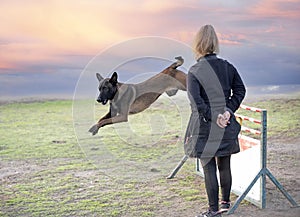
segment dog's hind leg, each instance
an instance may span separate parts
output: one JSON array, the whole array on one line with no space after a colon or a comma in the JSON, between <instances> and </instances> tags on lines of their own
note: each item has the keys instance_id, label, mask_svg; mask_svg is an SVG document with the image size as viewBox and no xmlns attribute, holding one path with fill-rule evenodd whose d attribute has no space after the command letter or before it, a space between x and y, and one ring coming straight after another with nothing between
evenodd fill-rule
<instances>
[{"instance_id":1,"label":"dog's hind leg","mask_svg":"<svg viewBox=\"0 0 300 217\"><path fill-rule=\"evenodd\" d=\"M178 89L171 89L166 91L165 91L167 95L171 97L172 96L176 95L176 94L178 91Z\"/></svg>"}]
</instances>

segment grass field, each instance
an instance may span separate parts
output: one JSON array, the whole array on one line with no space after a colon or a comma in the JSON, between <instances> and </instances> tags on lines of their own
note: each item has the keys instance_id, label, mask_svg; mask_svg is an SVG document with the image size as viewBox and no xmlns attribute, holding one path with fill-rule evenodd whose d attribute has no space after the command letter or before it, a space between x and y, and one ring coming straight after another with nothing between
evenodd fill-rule
<instances>
[{"instance_id":1,"label":"grass field","mask_svg":"<svg viewBox=\"0 0 300 217\"><path fill-rule=\"evenodd\" d=\"M0 106L0 178L1 186L0 191L1 205L0 216L169 216L172 212L185 213L189 210L199 208L199 204L206 207L206 198L203 181L195 176L194 161L188 161L175 180L164 179L184 154L181 143L187 116L180 113L176 104L161 100L148 110L143 113L130 117L130 125L123 123L116 127L108 126L100 130L98 135L94 137L87 133L88 127L94 123L88 121L84 122L79 114L73 124L72 107L72 101L60 101L37 102L4 104ZM293 140L299 137L300 97L291 99L271 100L253 103L249 105L268 109L268 125L269 139ZM95 112L96 117L103 115L107 108L97 104ZM85 114L83 109L80 113L84 116L90 114Z\"/></svg>"}]
</instances>

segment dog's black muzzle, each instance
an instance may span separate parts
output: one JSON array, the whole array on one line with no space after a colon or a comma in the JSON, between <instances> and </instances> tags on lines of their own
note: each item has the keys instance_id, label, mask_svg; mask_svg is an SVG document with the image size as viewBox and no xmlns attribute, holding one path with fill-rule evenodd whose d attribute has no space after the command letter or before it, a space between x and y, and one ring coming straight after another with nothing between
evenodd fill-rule
<instances>
[{"instance_id":1,"label":"dog's black muzzle","mask_svg":"<svg viewBox=\"0 0 300 217\"><path fill-rule=\"evenodd\" d=\"M105 100L103 99L99 96L96 101L99 103L102 103L104 106L106 104L108 100L106 98Z\"/></svg>"}]
</instances>

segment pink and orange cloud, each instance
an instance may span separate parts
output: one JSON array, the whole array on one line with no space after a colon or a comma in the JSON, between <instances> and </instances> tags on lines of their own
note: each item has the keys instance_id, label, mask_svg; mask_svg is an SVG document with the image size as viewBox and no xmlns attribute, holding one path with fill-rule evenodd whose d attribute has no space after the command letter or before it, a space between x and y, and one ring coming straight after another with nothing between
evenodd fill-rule
<instances>
[{"instance_id":1,"label":"pink and orange cloud","mask_svg":"<svg viewBox=\"0 0 300 217\"><path fill-rule=\"evenodd\" d=\"M242 45L246 43L263 43L278 44L286 46L295 46L299 38L299 31L295 27L295 20L299 20L299 2L295 0L266 0L243 3L234 1L226 1L226 4L219 1L211 1L207 2L192 0L181 2L153 0L107 1L57 1L46 1L30 0L26 1L2 0L0 10L0 73L6 73L10 70L22 71L23 67L32 64L41 64L51 62L58 65L66 63L70 64L71 60L65 60L66 55L88 55L93 56L103 49L118 42L141 36L160 36L173 38L189 44L200 26L207 23L215 24L221 44L231 46ZM283 38L286 32L291 33L286 35L287 40Z\"/></svg>"}]
</instances>

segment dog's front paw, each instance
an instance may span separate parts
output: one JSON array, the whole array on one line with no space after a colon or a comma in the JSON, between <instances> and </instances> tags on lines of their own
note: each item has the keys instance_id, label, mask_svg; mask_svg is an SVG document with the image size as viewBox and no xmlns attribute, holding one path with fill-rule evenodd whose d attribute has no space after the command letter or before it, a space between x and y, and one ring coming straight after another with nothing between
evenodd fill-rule
<instances>
[{"instance_id":1,"label":"dog's front paw","mask_svg":"<svg viewBox=\"0 0 300 217\"><path fill-rule=\"evenodd\" d=\"M94 135L98 133L99 128L100 128L98 124L96 124L90 128L89 130L90 134L91 132L93 136Z\"/></svg>"}]
</instances>

